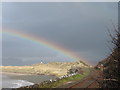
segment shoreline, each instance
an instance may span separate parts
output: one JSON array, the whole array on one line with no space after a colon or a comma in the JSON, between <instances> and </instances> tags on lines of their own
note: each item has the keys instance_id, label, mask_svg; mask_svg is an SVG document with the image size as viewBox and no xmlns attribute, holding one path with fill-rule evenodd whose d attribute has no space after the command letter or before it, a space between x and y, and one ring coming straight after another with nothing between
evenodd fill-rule
<instances>
[{"instance_id":1,"label":"shoreline","mask_svg":"<svg viewBox=\"0 0 120 90\"><path fill-rule=\"evenodd\" d=\"M16 73L18 74L14 73L2 72L0 72L2 77L0 78L2 78L1 82L3 79L3 87L6 88L12 88L10 87L18 88L32 85L40 83L48 80L53 79L53 80L57 78L57 77L52 76L48 75L50 76L46 75L34 75L28 74L30 75L26 74L20 74ZM7 87L6 85L7 83ZM33 84L30 84L31 83Z\"/></svg>"},{"instance_id":2,"label":"shoreline","mask_svg":"<svg viewBox=\"0 0 120 90\"><path fill-rule=\"evenodd\" d=\"M69 82L74 82L80 80L81 80L86 77L91 73L91 72L90 68L89 70L86 70L84 74L81 75L80 73L72 75L72 76L67 77L57 78L56 80L50 81L51 80L47 81L43 81L43 82L32 85L27 86L23 87L21 87L15 90L24 89L29 88L27 89L31 88L29 89L38 88L61 88L61 86Z\"/></svg>"},{"instance_id":3,"label":"shoreline","mask_svg":"<svg viewBox=\"0 0 120 90\"><path fill-rule=\"evenodd\" d=\"M3 71L2 73L0 70L0 74L4 74L13 75L19 76L26 75L43 75L50 76L54 76L58 77L56 75L52 75L48 74L50 75L46 74L35 74L25 73L21 73L11 72L7 72Z\"/></svg>"},{"instance_id":4,"label":"shoreline","mask_svg":"<svg viewBox=\"0 0 120 90\"><path fill-rule=\"evenodd\" d=\"M15 75L19 75L17 76L22 75L37 75L35 74L31 74L19 73L11 72L7 72L3 71L5 72L0 72L0 74L4 74Z\"/></svg>"}]
</instances>

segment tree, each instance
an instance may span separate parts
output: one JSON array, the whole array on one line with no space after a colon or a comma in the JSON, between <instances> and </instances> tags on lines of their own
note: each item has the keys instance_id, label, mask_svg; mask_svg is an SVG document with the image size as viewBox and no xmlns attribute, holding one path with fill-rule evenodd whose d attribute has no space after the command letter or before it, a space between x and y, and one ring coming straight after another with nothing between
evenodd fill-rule
<instances>
[{"instance_id":1,"label":"tree","mask_svg":"<svg viewBox=\"0 0 120 90\"><path fill-rule=\"evenodd\" d=\"M111 41L114 46L114 48L110 50L112 50L112 53L107 57L107 61L105 62L103 68L104 66L103 75L103 80L101 86L103 88L120 88L120 29L118 26L117 30L115 27L115 33L117 33L113 36L109 31L110 35L110 36L112 40Z\"/></svg>"}]
</instances>

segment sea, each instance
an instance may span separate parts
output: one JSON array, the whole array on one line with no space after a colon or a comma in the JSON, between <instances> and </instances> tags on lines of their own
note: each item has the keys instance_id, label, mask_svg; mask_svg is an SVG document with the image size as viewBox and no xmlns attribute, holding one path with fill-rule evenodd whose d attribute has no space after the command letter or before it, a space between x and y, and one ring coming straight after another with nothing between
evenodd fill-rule
<instances>
[{"instance_id":1,"label":"sea","mask_svg":"<svg viewBox=\"0 0 120 90\"><path fill-rule=\"evenodd\" d=\"M2 79L0 82L1 87L0 88L5 88L3 89L8 88L20 88L18 87L33 85L44 81L52 79L53 80L57 78L56 76L44 75L29 75L21 74L7 73L1 73L0 75L2 76L1 80Z\"/></svg>"}]
</instances>

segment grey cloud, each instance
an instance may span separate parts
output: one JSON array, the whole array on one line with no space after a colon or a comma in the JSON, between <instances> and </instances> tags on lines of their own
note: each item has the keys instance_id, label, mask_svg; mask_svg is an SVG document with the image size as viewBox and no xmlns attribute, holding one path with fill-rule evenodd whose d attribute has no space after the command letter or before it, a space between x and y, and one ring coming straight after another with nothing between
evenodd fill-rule
<instances>
[{"instance_id":1,"label":"grey cloud","mask_svg":"<svg viewBox=\"0 0 120 90\"><path fill-rule=\"evenodd\" d=\"M117 3L65 3L27 3L23 2L25 3L3 3L3 28L13 29L35 35L39 37L42 37L50 41L57 43L57 44L66 48L74 52L81 52L79 55L81 56L82 53L83 57L87 57L88 60L92 62L96 62L105 57L105 53L108 53L109 51L106 45L105 45L108 39L109 41L109 37L107 31L105 27L110 22L109 19L111 19L116 25L118 17L117 19L118 12L117 7ZM5 54L4 52L5 57L7 55L13 50L14 51L12 56L13 56L16 51L14 50L19 50L19 55L17 52L16 55L19 56L24 56L23 54L25 49L27 49L26 53L28 52L29 53L24 55L33 56L37 56L36 57L40 55L46 56L50 54L50 56L55 56L59 53L57 53L53 51L51 55L50 51L40 46L38 50L36 49L38 48L30 48L35 46L31 43L28 44L24 42L26 41L21 41L17 39L13 40L8 39L10 38L5 38L8 36L4 36L3 40L4 50ZM7 53L7 47L8 49L8 54ZM33 55L32 54L31 52L33 52ZM6 42L4 41L7 40Z\"/></svg>"}]
</instances>

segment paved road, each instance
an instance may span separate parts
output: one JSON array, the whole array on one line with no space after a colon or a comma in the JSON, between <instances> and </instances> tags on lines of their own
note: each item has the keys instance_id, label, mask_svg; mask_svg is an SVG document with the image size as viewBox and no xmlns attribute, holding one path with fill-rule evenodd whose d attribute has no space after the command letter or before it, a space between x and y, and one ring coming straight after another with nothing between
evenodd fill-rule
<instances>
[{"instance_id":1,"label":"paved road","mask_svg":"<svg viewBox=\"0 0 120 90\"><path fill-rule=\"evenodd\" d=\"M60 88L66 88L66 90L69 90L73 88L99 88L99 80L103 77L99 76L101 75L101 72L97 71L98 70L93 69L90 74L86 77L79 81L75 81L66 83L66 84L59 87Z\"/></svg>"}]
</instances>

